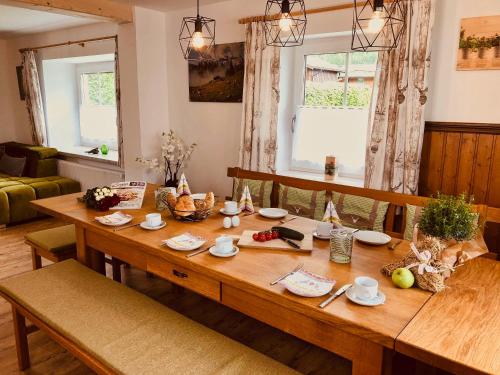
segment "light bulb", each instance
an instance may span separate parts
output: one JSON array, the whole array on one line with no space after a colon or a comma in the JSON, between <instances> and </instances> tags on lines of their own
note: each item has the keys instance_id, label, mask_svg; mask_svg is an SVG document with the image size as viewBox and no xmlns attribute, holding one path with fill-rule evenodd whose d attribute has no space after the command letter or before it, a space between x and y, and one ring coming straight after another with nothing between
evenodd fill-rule
<instances>
[{"instance_id":1,"label":"light bulb","mask_svg":"<svg viewBox=\"0 0 500 375\"><path fill-rule=\"evenodd\" d=\"M205 46L205 41L202 32L198 31L195 31L192 37L192 46L196 49L200 49Z\"/></svg>"},{"instance_id":2,"label":"light bulb","mask_svg":"<svg viewBox=\"0 0 500 375\"><path fill-rule=\"evenodd\" d=\"M291 30L292 22L292 20L289 13L283 13L279 21L279 27L281 31L288 32Z\"/></svg>"},{"instance_id":3,"label":"light bulb","mask_svg":"<svg viewBox=\"0 0 500 375\"><path fill-rule=\"evenodd\" d=\"M374 10L373 14L368 23L367 32L375 34L380 32L384 26L385 22L384 16L384 12L381 10Z\"/></svg>"}]
</instances>

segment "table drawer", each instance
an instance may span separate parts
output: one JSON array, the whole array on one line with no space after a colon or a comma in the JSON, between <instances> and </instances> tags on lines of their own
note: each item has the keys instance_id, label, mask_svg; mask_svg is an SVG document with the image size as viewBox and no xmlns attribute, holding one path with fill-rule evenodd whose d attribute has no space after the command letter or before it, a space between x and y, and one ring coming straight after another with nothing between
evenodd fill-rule
<instances>
[{"instance_id":1,"label":"table drawer","mask_svg":"<svg viewBox=\"0 0 500 375\"><path fill-rule=\"evenodd\" d=\"M147 267L147 271L164 278L176 284L184 287L216 301L220 301L220 292L221 286L219 281L206 276L199 273L171 263L163 259L154 257L148 257Z\"/></svg>"}]
</instances>

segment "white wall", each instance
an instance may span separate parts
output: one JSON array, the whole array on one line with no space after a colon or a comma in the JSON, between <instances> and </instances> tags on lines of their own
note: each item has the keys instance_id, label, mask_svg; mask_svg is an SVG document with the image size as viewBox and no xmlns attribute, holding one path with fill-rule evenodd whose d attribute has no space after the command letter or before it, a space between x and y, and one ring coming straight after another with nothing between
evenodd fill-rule
<instances>
[{"instance_id":1,"label":"white wall","mask_svg":"<svg viewBox=\"0 0 500 375\"><path fill-rule=\"evenodd\" d=\"M432 54L431 67L429 81L429 101L426 111L426 120L438 121L483 122L500 123L500 110L498 89L500 85L500 70L466 71L457 71L456 67L460 19L464 18L493 15L500 15L500 0L437 0L436 18L433 33Z\"/></svg>"},{"instance_id":2,"label":"white wall","mask_svg":"<svg viewBox=\"0 0 500 375\"><path fill-rule=\"evenodd\" d=\"M15 67L13 68L8 64L7 53L8 50L7 41L0 39L0 142L10 141L16 138L14 115L11 109L14 101L19 100L19 93L17 87L17 79L16 82L15 90L10 90L10 76L16 77L16 72Z\"/></svg>"}]
</instances>

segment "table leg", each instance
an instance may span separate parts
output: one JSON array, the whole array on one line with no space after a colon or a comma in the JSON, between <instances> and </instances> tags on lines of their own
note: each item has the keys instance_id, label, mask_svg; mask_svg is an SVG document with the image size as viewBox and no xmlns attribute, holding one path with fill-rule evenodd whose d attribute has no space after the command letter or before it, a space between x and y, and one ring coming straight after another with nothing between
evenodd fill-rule
<instances>
[{"instance_id":1,"label":"table leg","mask_svg":"<svg viewBox=\"0 0 500 375\"><path fill-rule=\"evenodd\" d=\"M86 245L85 233L85 229L81 226L75 224L76 234L77 257L78 261L88 267L91 267L91 262L90 249Z\"/></svg>"},{"instance_id":2,"label":"table leg","mask_svg":"<svg viewBox=\"0 0 500 375\"><path fill-rule=\"evenodd\" d=\"M359 347L355 357L352 360L352 375L381 375L383 371L384 360L384 348L380 345L367 341L365 341L361 347Z\"/></svg>"}]
</instances>

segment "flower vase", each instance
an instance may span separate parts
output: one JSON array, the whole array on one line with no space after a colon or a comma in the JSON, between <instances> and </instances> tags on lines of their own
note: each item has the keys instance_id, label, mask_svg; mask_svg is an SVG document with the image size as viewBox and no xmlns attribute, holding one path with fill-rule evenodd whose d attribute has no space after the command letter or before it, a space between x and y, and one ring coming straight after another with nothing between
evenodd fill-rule
<instances>
[{"instance_id":1,"label":"flower vase","mask_svg":"<svg viewBox=\"0 0 500 375\"><path fill-rule=\"evenodd\" d=\"M169 178L170 179L165 179L164 186L167 187L173 187L177 188L179 181L176 177L175 174L174 176Z\"/></svg>"}]
</instances>

